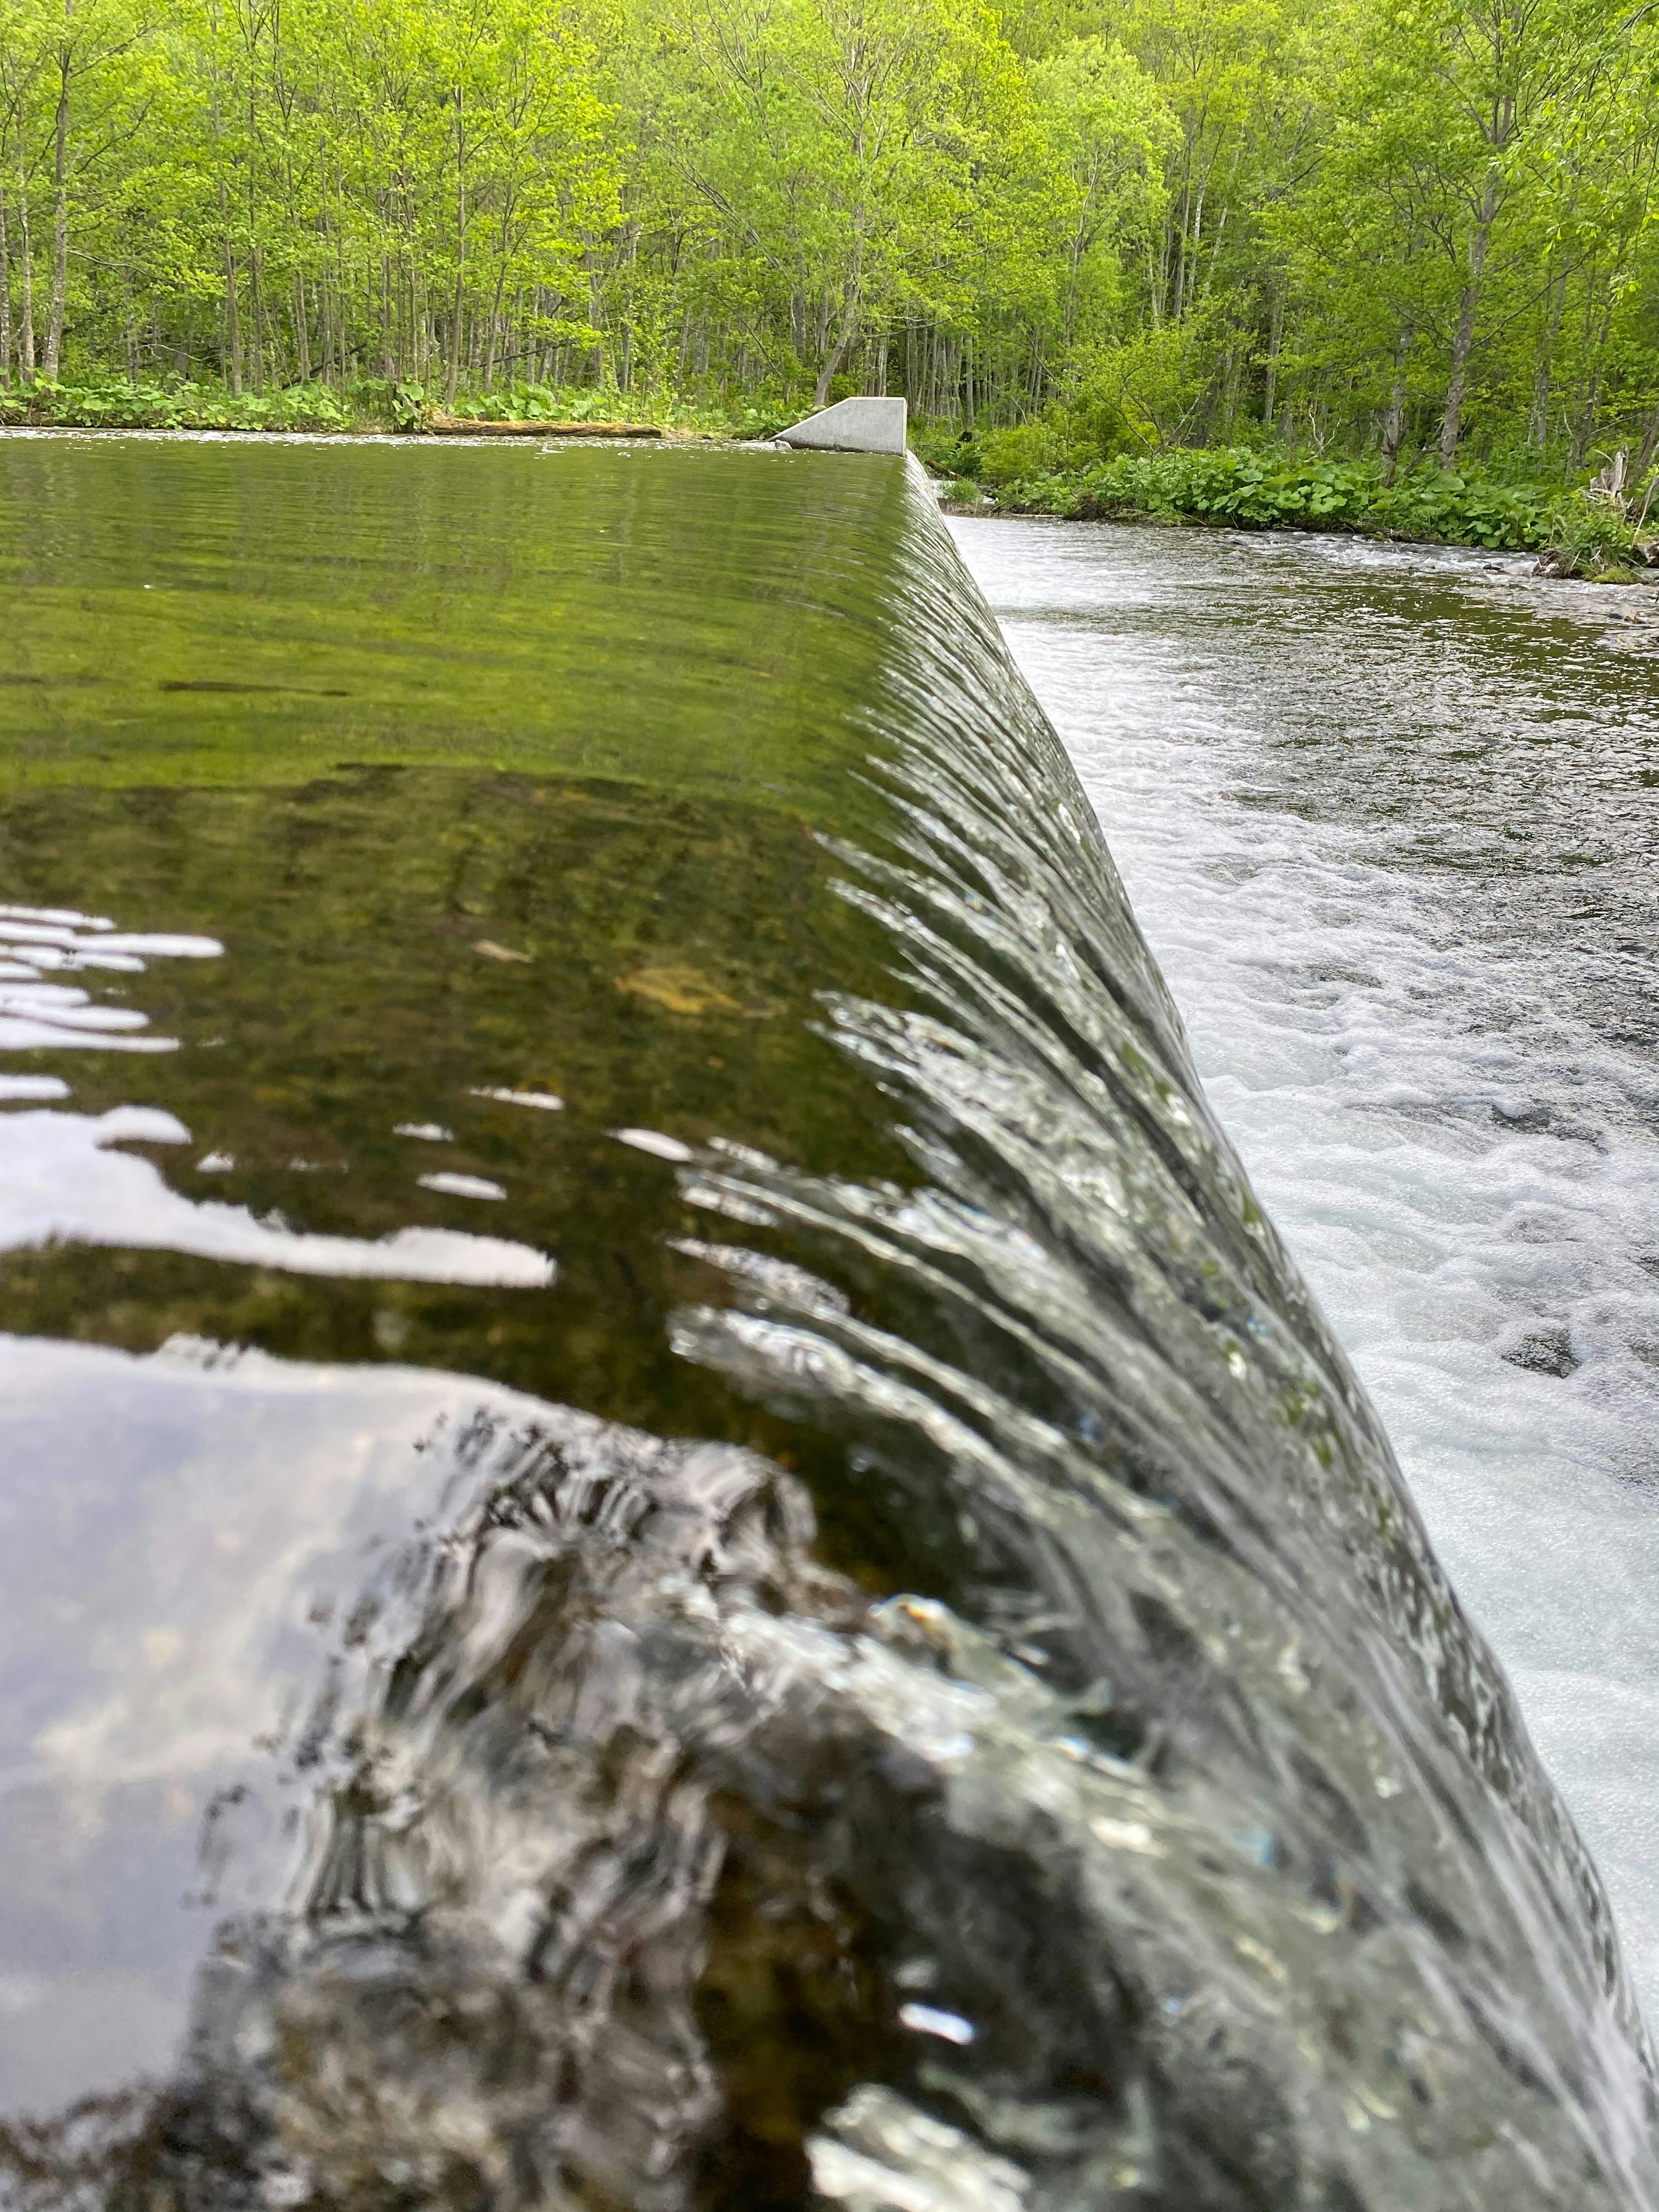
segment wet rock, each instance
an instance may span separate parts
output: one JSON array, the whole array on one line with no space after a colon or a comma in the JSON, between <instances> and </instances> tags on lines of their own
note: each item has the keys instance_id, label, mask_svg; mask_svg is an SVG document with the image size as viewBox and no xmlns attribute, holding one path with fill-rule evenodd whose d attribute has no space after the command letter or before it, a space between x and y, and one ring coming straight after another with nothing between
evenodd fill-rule
<instances>
[{"instance_id":1,"label":"wet rock","mask_svg":"<svg viewBox=\"0 0 1659 2212\"><path fill-rule=\"evenodd\" d=\"M1500 1348L1500 1357L1527 1371L1564 1378L1574 1373L1581 1364L1571 1348L1569 1329L1565 1323L1548 1322L1528 1327Z\"/></svg>"}]
</instances>

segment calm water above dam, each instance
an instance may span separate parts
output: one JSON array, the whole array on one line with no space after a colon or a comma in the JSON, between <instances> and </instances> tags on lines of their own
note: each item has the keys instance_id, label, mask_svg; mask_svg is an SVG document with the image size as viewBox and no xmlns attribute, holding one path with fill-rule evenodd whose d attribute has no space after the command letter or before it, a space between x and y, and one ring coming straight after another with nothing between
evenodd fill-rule
<instances>
[{"instance_id":1,"label":"calm water above dam","mask_svg":"<svg viewBox=\"0 0 1659 2212\"><path fill-rule=\"evenodd\" d=\"M1215 1125L1085 799L904 465L839 456L10 437L0 441L0 1371L1 2203L193 2207L918 2208L957 2212L1659 2204L1650 2066L1597 1878L1427 1547L1378 1425Z\"/></svg>"}]
</instances>

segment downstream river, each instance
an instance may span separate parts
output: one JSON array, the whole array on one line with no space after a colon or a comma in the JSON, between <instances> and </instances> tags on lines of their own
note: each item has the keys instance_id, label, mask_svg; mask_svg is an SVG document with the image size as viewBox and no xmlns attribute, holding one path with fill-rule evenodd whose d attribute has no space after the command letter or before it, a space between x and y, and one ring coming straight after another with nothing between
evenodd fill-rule
<instances>
[{"instance_id":1,"label":"downstream river","mask_svg":"<svg viewBox=\"0 0 1659 2212\"><path fill-rule=\"evenodd\" d=\"M1378 1408L1451 1578L1509 1668L1532 1733L1602 1868L1650 2020L1659 2014L1659 593L1538 583L1487 556L1332 540L964 519L952 532L1080 772L1141 924L1177 1000L1208 1095Z\"/></svg>"}]
</instances>

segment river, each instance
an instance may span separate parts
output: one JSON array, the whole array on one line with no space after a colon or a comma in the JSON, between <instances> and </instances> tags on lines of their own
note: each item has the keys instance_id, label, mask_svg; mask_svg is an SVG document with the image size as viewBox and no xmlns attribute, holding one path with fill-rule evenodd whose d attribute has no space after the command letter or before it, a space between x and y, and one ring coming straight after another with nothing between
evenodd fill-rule
<instances>
[{"instance_id":1,"label":"river","mask_svg":"<svg viewBox=\"0 0 1659 2212\"><path fill-rule=\"evenodd\" d=\"M1652 2065L1597 1874L1431 1546L1379 1420L1242 1169L1218 1107L1376 1385L1458 1576L1490 1624L1627 1905L1644 1771L1640 1606L1650 1492L1638 1452L1651 1094L1643 1089L1643 834L1598 785L1609 748L1554 662L1578 646L1480 575L1329 550L969 525L963 537L1074 748L1100 819L908 464L882 455L16 434L0 452L0 2207L143 2203L152 2212L952 2208L957 2212L1395 2212L1398 2206L1659 2207ZM1504 683L1580 716L1501 720L1486 769L1471 702ZM1115 847L1187 1010L1213 1105L1120 881ZM1530 872L1496 870L1526 787ZM1554 963L1567 901L1588 952Z\"/></svg>"},{"instance_id":2,"label":"river","mask_svg":"<svg viewBox=\"0 0 1659 2212\"><path fill-rule=\"evenodd\" d=\"M1074 760L1183 1018L1208 1095L1377 1406L1451 1577L1507 1665L1534 1740L1566 1794L1609 1885L1650 2018L1659 2014L1659 593L1533 582L1512 559L1329 538L962 519L952 532Z\"/></svg>"}]
</instances>

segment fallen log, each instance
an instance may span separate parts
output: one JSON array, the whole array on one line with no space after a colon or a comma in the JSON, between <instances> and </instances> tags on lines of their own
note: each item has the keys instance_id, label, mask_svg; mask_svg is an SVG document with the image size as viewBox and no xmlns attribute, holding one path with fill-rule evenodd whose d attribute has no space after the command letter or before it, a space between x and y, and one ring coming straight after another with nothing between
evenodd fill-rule
<instances>
[{"instance_id":1,"label":"fallen log","mask_svg":"<svg viewBox=\"0 0 1659 2212\"><path fill-rule=\"evenodd\" d=\"M427 434L443 435L475 435L549 437L659 438L664 434L659 426L649 423L609 422L547 422L527 420L474 420L435 413L425 418L419 428Z\"/></svg>"}]
</instances>

